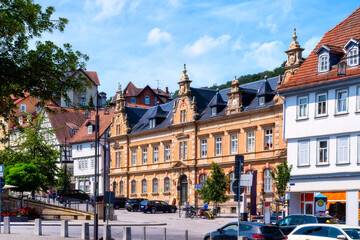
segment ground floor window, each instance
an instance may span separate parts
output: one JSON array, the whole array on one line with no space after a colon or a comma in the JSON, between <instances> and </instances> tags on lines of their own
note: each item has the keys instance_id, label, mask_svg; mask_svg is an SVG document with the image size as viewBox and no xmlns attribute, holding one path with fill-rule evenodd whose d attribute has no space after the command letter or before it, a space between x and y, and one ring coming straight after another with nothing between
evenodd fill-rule
<instances>
[{"instance_id":1,"label":"ground floor window","mask_svg":"<svg viewBox=\"0 0 360 240\"><path fill-rule=\"evenodd\" d=\"M314 214L314 193L301 193L301 213L304 214Z\"/></svg>"}]
</instances>

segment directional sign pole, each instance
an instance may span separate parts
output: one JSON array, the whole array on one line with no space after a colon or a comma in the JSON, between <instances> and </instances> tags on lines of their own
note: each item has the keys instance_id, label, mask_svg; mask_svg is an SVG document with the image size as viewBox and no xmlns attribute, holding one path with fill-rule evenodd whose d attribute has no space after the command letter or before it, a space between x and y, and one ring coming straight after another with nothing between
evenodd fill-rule
<instances>
[{"instance_id":1,"label":"directional sign pole","mask_svg":"<svg viewBox=\"0 0 360 240\"><path fill-rule=\"evenodd\" d=\"M3 188L2 181L3 181L5 182L3 178L3 172L4 168L3 165L0 165L0 174L1 178L0 179L1 183L0 196L0 214L1 212L1 194L3 190ZM1 232L1 223L0 225L0 234ZM4 223L4 218L3 221Z\"/></svg>"},{"instance_id":2,"label":"directional sign pole","mask_svg":"<svg viewBox=\"0 0 360 240\"><path fill-rule=\"evenodd\" d=\"M240 231L239 233L240 223L240 199L241 201L240 192L240 179L241 179L239 176L238 186L238 221L237 234L237 238L235 239L239 239ZM239 175L240 177L241 175L241 171L240 169L242 168L239 169L240 173L239 171Z\"/></svg>"}]
</instances>

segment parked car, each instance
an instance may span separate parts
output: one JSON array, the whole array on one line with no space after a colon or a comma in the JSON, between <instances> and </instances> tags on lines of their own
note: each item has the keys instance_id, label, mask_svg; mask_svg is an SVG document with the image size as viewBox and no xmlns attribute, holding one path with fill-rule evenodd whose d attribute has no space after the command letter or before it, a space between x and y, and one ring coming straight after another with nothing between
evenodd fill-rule
<instances>
[{"instance_id":1,"label":"parked car","mask_svg":"<svg viewBox=\"0 0 360 240\"><path fill-rule=\"evenodd\" d=\"M81 190L71 189L61 189L57 191L57 199L60 203L69 202L84 202L89 201L90 197L88 194Z\"/></svg>"},{"instance_id":2,"label":"parked car","mask_svg":"<svg viewBox=\"0 0 360 240\"><path fill-rule=\"evenodd\" d=\"M287 235L292 231L299 225L310 223L337 223L335 219L330 216L324 216L304 215L306 214L300 215L301 214L297 215L292 215L288 216L281 220L277 223L276 224L281 230L285 235Z\"/></svg>"},{"instance_id":3,"label":"parked car","mask_svg":"<svg viewBox=\"0 0 360 240\"><path fill-rule=\"evenodd\" d=\"M244 222L240 222L239 231L239 236L243 236L250 240L264 239L269 240L277 240L286 239L286 238L277 226L261 224L262 223ZM213 240L238 240L238 222L231 222L216 230L212 232ZM204 238L204 240L210 240L210 233L207 233Z\"/></svg>"},{"instance_id":4,"label":"parked car","mask_svg":"<svg viewBox=\"0 0 360 240\"><path fill-rule=\"evenodd\" d=\"M100 195L98 196L96 196L96 202L103 202L104 200L104 196ZM93 206L94 206L95 202L95 196L91 196L93 197L90 197L89 203Z\"/></svg>"},{"instance_id":5,"label":"parked car","mask_svg":"<svg viewBox=\"0 0 360 240\"><path fill-rule=\"evenodd\" d=\"M155 213L158 211L175 213L177 211L177 207L173 205L169 205L169 204L163 201L155 200L145 200L140 203L140 211L146 213L148 212Z\"/></svg>"},{"instance_id":6,"label":"parked car","mask_svg":"<svg viewBox=\"0 0 360 240\"><path fill-rule=\"evenodd\" d=\"M298 226L288 235L288 240L319 240L319 239L323 240L346 239L348 240L353 239L360 239L360 227L349 226L345 225L331 224L332 225L326 224L322 224L316 223L318 224L306 224Z\"/></svg>"},{"instance_id":7,"label":"parked car","mask_svg":"<svg viewBox=\"0 0 360 240\"><path fill-rule=\"evenodd\" d=\"M146 199L140 198L137 198L133 199L128 199L125 205L126 210L130 211L134 211L134 212L138 211L140 207L140 203L145 200L148 200Z\"/></svg>"},{"instance_id":8,"label":"parked car","mask_svg":"<svg viewBox=\"0 0 360 240\"><path fill-rule=\"evenodd\" d=\"M270 223L272 224L276 224L277 220L276 222L276 212L273 212L271 215L270 219ZM285 212L278 212L278 221L279 221L285 217Z\"/></svg>"},{"instance_id":9,"label":"parked car","mask_svg":"<svg viewBox=\"0 0 360 240\"><path fill-rule=\"evenodd\" d=\"M124 208L125 208L125 205L128 199L129 198L121 197L116 197L114 198L114 202L113 206L115 209Z\"/></svg>"}]
</instances>

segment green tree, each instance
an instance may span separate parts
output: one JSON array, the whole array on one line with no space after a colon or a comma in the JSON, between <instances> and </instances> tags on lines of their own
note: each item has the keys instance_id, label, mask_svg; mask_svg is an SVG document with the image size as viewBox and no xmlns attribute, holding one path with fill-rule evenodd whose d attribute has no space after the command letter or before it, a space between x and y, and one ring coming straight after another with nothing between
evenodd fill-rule
<instances>
[{"instance_id":1,"label":"green tree","mask_svg":"<svg viewBox=\"0 0 360 240\"><path fill-rule=\"evenodd\" d=\"M276 189L280 198L285 196L286 188L287 188L287 184L290 180L290 174L292 169L292 165L288 166L288 165L285 159L283 162L275 167L271 173L270 173L274 181Z\"/></svg>"},{"instance_id":2,"label":"green tree","mask_svg":"<svg viewBox=\"0 0 360 240\"><path fill-rule=\"evenodd\" d=\"M23 163L18 163L16 164L5 168L6 178L5 177L6 184L17 186L16 190L22 193L25 191L34 191L39 190L40 185L41 181L41 174L39 173L39 169L35 164L29 163L31 164Z\"/></svg>"},{"instance_id":3,"label":"green tree","mask_svg":"<svg viewBox=\"0 0 360 240\"><path fill-rule=\"evenodd\" d=\"M71 185L70 186L72 174L71 173L67 168L66 175L65 174L65 164L60 170L58 174L58 176L56 186L59 189L70 189ZM65 187L65 183L66 181L66 185Z\"/></svg>"},{"instance_id":4,"label":"green tree","mask_svg":"<svg viewBox=\"0 0 360 240\"><path fill-rule=\"evenodd\" d=\"M228 178L221 167L221 166L213 162L212 164L211 162L211 169L212 167L211 175L206 179L205 186L202 186L199 191L200 196L203 201L208 203L213 202L216 207L219 203L223 203L225 202L229 199L226 195L226 193L229 189L229 183L230 183Z\"/></svg>"},{"instance_id":5,"label":"green tree","mask_svg":"<svg viewBox=\"0 0 360 240\"><path fill-rule=\"evenodd\" d=\"M88 110L94 110L95 108L94 101L92 96L91 94L89 101L87 108L88 106Z\"/></svg>"},{"instance_id":6,"label":"green tree","mask_svg":"<svg viewBox=\"0 0 360 240\"><path fill-rule=\"evenodd\" d=\"M73 51L71 45L67 43L60 47L49 41L37 41L34 48L29 48L29 42L40 38L43 33L51 33L56 30L62 32L68 22L66 18L52 19L55 7L48 7L44 10L39 4L35 4L32 0L0 0L0 20L1 24L0 33L1 40L0 49L0 80L1 84L0 93L0 97L2 104L0 104L0 114L8 120L16 107L11 96L22 97L28 92L34 97L38 97L42 100L37 106L42 106L55 96L62 96L69 101L66 89L81 90L84 84L89 85L92 83L84 77L77 77L69 73L74 72L80 68L85 68L85 63L89 57L78 51Z\"/></svg>"}]
</instances>

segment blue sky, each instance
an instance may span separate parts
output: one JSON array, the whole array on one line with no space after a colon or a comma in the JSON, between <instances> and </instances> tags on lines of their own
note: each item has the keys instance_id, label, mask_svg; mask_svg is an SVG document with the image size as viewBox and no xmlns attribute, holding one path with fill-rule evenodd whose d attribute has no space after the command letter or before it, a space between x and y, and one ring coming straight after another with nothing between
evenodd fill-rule
<instances>
[{"instance_id":1,"label":"blue sky","mask_svg":"<svg viewBox=\"0 0 360 240\"><path fill-rule=\"evenodd\" d=\"M308 0L265 0L243 1L219 0L84 0L65 0L47 1L35 1L43 6L53 5L56 10L54 17L65 17L70 21L64 32L46 33L42 39L51 40L57 44L70 43L73 48L89 55L90 59L87 63L87 70L97 72L101 83L99 90L107 93L109 97L114 95L119 82L124 88L130 80L138 87L149 85L153 88L159 87L163 89L168 85L170 93L177 90L184 63L187 64L188 74L194 87L210 86L214 84L221 84L233 79L234 75L238 76L273 69L287 59L284 52L292 41L293 27L297 29L298 41L304 49L305 58L325 33L356 10L358 1Z\"/></svg>"}]
</instances>

